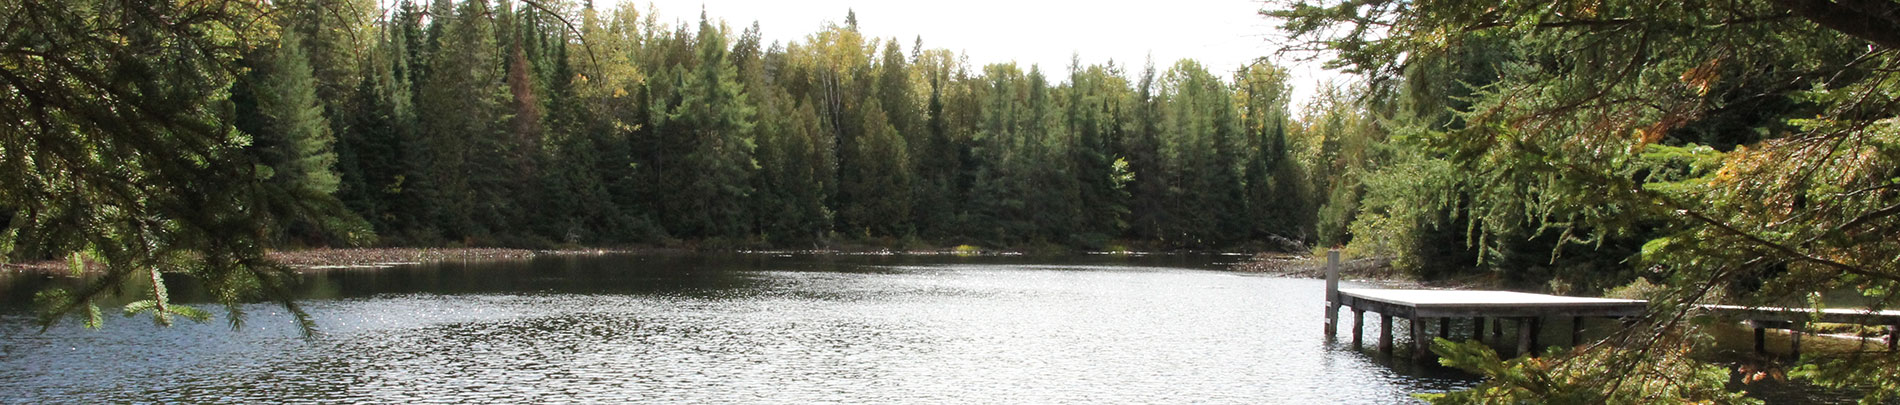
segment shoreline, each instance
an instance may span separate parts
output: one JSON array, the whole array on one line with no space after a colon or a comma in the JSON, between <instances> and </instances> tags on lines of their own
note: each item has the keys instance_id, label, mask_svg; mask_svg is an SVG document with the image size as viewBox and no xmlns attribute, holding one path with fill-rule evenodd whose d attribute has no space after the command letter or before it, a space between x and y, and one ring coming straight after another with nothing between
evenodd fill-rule
<instances>
[{"instance_id":1,"label":"shoreline","mask_svg":"<svg viewBox=\"0 0 1900 405\"><path fill-rule=\"evenodd\" d=\"M1421 280L1402 273L1391 265L1391 257L1360 257L1340 260L1341 280L1373 283L1389 288L1454 290L1461 289L1480 289L1491 288L1493 283L1480 280ZM1230 266L1231 271L1288 278L1325 279L1326 262L1323 256L1287 253L1259 253L1247 260Z\"/></svg>"},{"instance_id":2,"label":"shoreline","mask_svg":"<svg viewBox=\"0 0 1900 405\"><path fill-rule=\"evenodd\" d=\"M934 249L897 249L878 247L845 247L810 249L701 249L685 247L607 247L540 249L460 247L315 248L267 251L265 257L296 272L373 269L456 260L506 261L531 259L546 256L576 256L618 254L689 254L696 253L784 255L895 256L1030 256L1044 253L1012 249L987 249L966 245ZM67 260L45 260L20 263L0 263L0 274L32 274L48 276L73 276ZM1063 253L1078 255L1127 255L1134 256L1188 254L1228 254L1220 252L1151 252L1118 250L1114 251L1077 251ZM98 274L89 266L81 275Z\"/></svg>"},{"instance_id":3,"label":"shoreline","mask_svg":"<svg viewBox=\"0 0 1900 405\"><path fill-rule=\"evenodd\" d=\"M354 269L371 269L454 260L525 260L541 256L676 252L681 250L654 248L607 248L539 250L504 248L398 248L326 248L268 251L264 257L297 272ZM62 259L32 262L0 264L0 274L36 274L50 276L73 276L69 262ZM98 274L89 263L82 275Z\"/></svg>"}]
</instances>

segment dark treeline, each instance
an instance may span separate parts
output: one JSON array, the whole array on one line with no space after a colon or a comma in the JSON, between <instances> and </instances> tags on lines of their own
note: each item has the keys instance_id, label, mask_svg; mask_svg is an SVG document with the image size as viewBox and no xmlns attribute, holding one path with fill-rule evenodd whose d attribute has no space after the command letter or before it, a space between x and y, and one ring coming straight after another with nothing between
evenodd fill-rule
<instances>
[{"instance_id":1,"label":"dark treeline","mask_svg":"<svg viewBox=\"0 0 1900 405\"><path fill-rule=\"evenodd\" d=\"M909 245L956 244L1106 248L1126 241L1161 248L1223 248L1275 240L1275 247L1312 239L1312 204L1303 197L1311 186L1289 149L1286 72L1262 60L1237 72L1214 72L1192 60L1134 69L1114 62L1049 69L1003 64L974 67L954 52L861 35L854 15L794 43L765 43L756 24L738 31L702 14L697 24L672 27L630 5L611 10L549 2L401 2L388 11L362 0L279 1L279 41L259 47L240 62L250 70L234 86L238 130L254 136L250 150L271 184L289 197L274 244L510 245L672 243L796 247L843 241ZM307 215L328 194L352 215Z\"/></svg>"}]
</instances>

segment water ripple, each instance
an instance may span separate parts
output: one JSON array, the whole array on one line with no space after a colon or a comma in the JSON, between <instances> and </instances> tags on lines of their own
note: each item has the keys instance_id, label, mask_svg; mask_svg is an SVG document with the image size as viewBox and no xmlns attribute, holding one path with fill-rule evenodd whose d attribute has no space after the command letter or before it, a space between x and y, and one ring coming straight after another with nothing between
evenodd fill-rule
<instances>
[{"instance_id":1,"label":"water ripple","mask_svg":"<svg viewBox=\"0 0 1900 405\"><path fill-rule=\"evenodd\" d=\"M855 263L782 267L752 263L725 276L637 292L639 280L540 270L513 274L532 278L532 289L456 294L404 293L309 301L326 334L302 340L271 307L258 305L246 330L234 332L219 324L185 324L170 329L121 321L100 332L62 326L40 335L21 315L0 315L0 396L0 402L301 402L374 403L517 402L811 403L816 402L989 403L1195 402L1212 403L1386 403L1410 401L1408 393L1458 388L1472 383L1468 377L1427 367L1400 371L1356 351L1335 350L1317 335L1319 286L1312 281L1237 276L1228 273L1118 266L960 264L884 265ZM566 276L608 281L571 283L548 279Z\"/></svg>"}]
</instances>

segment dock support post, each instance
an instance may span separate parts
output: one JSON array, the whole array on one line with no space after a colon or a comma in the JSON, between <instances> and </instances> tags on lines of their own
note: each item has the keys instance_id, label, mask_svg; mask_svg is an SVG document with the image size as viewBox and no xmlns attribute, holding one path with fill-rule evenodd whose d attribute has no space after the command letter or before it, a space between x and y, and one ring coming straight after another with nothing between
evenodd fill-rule
<instances>
[{"instance_id":1,"label":"dock support post","mask_svg":"<svg viewBox=\"0 0 1900 405\"><path fill-rule=\"evenodd\" d=\"M1804 322L1799 321L1795 321L1790 323L1791 341L1791 354L1794 358L1799 359L1801 352L1801 346L1802 336L1805 331L1805 327Z\"/></svg>"},{"instance_id":2,"label":"dock support post","mask_svg":"<svg viewBox=\"0 0 1900 405\"><path fill-rule=\"evenodd\" d=\"M1518 340L1517 349L1519 355L1528 355L1534 357L1537 355L1538 337L1540 330L1541 319L1537 317L1526 317L1517 319L1518 327Z\"/></svg>"},{"instance_id":3,"label":"dock support post","mask_svg":"<svg viewBox=\"0 0 1900 405\"><path fill-rule=\"evenodd\" d=\"M1381 318L1380 339L1378 345L1378 349L1382 354L1389 355L1392 353L1393 339L1393 329L1392 315L1384 312L1380 313Z\"/></svg>"},{"instance_id":4,"label":"dock support post","mask_svg":"<svg viewBox=\"0 0 1900 405\"><path fill-rule=\"evenodd\" d=\"M1437 336L1440 338L1445 338L1449 339L1450 323L1450 318L1447 317L1443 318L1439 318Z\"/></svg>"},{"instance_id":5,"label":"dock support post","mask_svg":"<svg viewBox=\"0 0 1900 405\"><path fill-rule=\"evenodd\" d=\"M1423 319L1415 316L1411 319L1411 332L1413 347L1412 357L1416 360L1421 360L1426 358L1430 354L1429 349L1430 341L1425 332Z\"/></svg>"},{"instance_id":6,"label":"dock support post","mask_svg":"<svg viewBox=\"0 0 1900 405\"><path fill-rule=\"evenodd\" d=\"M1352 308L1353 317L1352 330L1351 334L1352 338L1352 343L1355 350L1360 350L1362 344L1364 310L1359 308Z\"/></svg>"},{"instance_id":7,"label":"dock support post","mask_svg":"<svg viewBox=\"0 0 1900 405\"><path fill-rule=\"evenodd\" d=\"M1482 317L1472 317L1473 331L1471 337L1474 340L1483 341L1485 338L1485 319Z\"/></svg>"},{"instance_id":8,"label":"dock support post","mask_svg":"<svg viewBox=\"0 0 1900 405\"><path fill-rule=\"evenodd\" d=\"M1533 357L1537 357L1542 347L1539 343L1539 339L1541 334L1541 325L1542 317L1531 317L1529 320L1529 342L1531 351L1528 353Z\"/></svg>"},{"instance_id":9,"label":"dock support post","mask_svg":"<svg viewBox=\"0 0 1900 405\"><path fill-rule=\"evenodd\" d=\"M1328 259L1326 271L1326 289L1325 293L1326 313L1324 333L1330 339L1336 336L1340 301L1338 294L1339 268L1338 263L1339 254L1338 250L1329 250L1327 255Z\"/></svg>"},{"instance_id":10,"label":"dock support post","mask_svg":"<svg viewBox=\"0 0 1900 405\"><path fill-rule=\"evenodd\" d=\"M1754 351L1759 355L1766 355L1767 353L1765 346L1766 334L1766 326L1757 321L1750 321L1749 323L1753 326L1754 334Z\"/></svg>"},{"instance_id":11,"label":"dock support post","mask_svg":"<svg viewBox=\"0 0 1900 405\"><path fill-rule=\"evenodd\" d=\"M1890 352L1900 351L1900 325L1889 325L1888 330L1887 345Z\"/></svg>"},{"instance_id":12,"label":"dock support post","mask_svg":"<svg viewBox=\"0 0 1900 405\"><path fill-rule=\"evenodd\" d=\"M1517 331L1518 337L1516 347L1516 355L1521 356L1527 354L1531 346L1531 341L1530 330L1527 319L1523 318L1518 318L1514 320L1517 325Z\"/></svg>"},{"instance_id":13,"label":"dock support post","mask_svg":"<svg viewBox=\"0 0 1900 405\"><path fill-rule=\"evenodd\" d=\"M1571 318L1571 340L1572 346L1579 346L1582 342L1582 328L1583 330L1584 317L1576 316Z\"/></svg>"},{"instance_id":14,"label":"dock support post","mask_svg":"<svg viewBox=\"0 0 1900 405\"><path fill-rule=\"evenodd\" d=\"M1491 336L1493 342L1502 343L1503 323L1503 319L1500 317L1495 317L1491 319L1491 325L1492 329Z\"/></svg>"}]
</instances>

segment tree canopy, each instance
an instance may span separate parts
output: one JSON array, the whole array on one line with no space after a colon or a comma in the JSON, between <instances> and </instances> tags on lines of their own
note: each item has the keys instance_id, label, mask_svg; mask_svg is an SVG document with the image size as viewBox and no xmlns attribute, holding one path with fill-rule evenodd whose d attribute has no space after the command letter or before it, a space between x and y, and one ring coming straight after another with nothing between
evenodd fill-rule
<instances>
[{"instance_id":1,"label":"tree canopy","mask_svg":"<svg viewBox=\"0 0 1900 405\"><path fill-rule=\"evenodd\" d=\"M1612 351L1536 366L1563 378L1527 380L1500 377L1477 391L1440 398L1457 402L1493 402L1567 385L1589 400L1737 399L1683 387L1725 383L1726 377L1681 364L1679 357L1701 337L1699 325L1685 321L1699 302L1805 307L1824 305L1818 294L1841 289L1860 293L1855 303L1883 309L1895 304L1900 202L1894 70L1897 59L1890 33L1898 3L1875 1L1571 2L1566 1L1282 2L1262 11L1294 36L1289 51L1324 51L1335 66L1365 75L1369 84L1355 109L1387 120L1385 152L1356 181L1364 186L1349 236L1355 244L1414 258L1435 255L1466 256L1507 277L1599 290L1640 276L1667 287L1653 297L1656 312ZM1800 372L1823 384L1865 388L1872 401L1900 394L1892 353L1854 353L1845 358L1809 357ZM1468 252L1436 252L1447 240L1435 228L1462 228Z\"/></svg>"}]
</instances>

